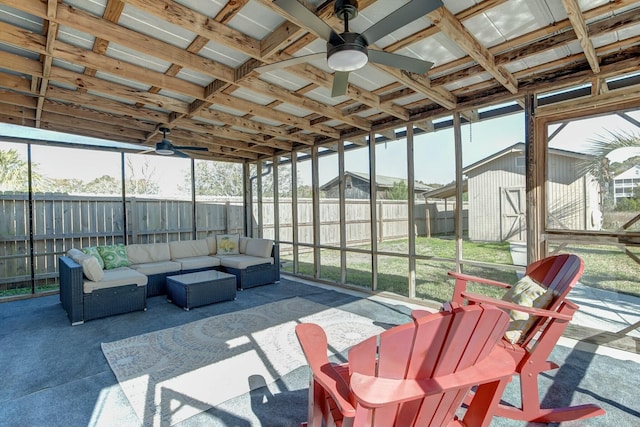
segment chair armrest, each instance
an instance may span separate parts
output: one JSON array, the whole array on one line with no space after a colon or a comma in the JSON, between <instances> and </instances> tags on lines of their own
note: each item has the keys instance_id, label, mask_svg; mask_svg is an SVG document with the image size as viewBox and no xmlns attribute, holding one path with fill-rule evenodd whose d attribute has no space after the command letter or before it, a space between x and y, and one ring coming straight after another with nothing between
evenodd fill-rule
<instances>
[{"instance_id":1,"label":"chair armrest","mask_svg":"<svg viewBox=\"0 0 640 427\"><path fill-rule=\"evenodd\" d=\"M351 417L355 416L355 409L349 399L350 394L349 387L342 376L328 360L327 352L328 344L326 335L323 329L318 325L311 323L305 323L296 325L295 332L313 375L315 381L323 387L329 395L333 398L342 414L346 417Z\"/></svg>"},{"instance_id":2,"label":"chair armrest","mask_svg":"<svg viewBox=\"0 0 640 427\"><path fill-rule=\"evenodd\" d=\"M455 272L449 272L448 275L455 278L455 284L451 302L458 305L462 305L464 301L462 294L467 289L467 282L471 282L495 286L502 288L510 288L511 286L507 284L493 280L478 277ZM450 307L442 307L445 311L454 307Z\"/></svg>"},{"instance_id":3,"label":"chair armrest","mask_svg":"<svg viewBox=\"0 0 640 427\"><path fill-rule=\"evenodd\" d=\"M470 302L487 304L510 310L514 310L523 312L537 316L554 318L556 319L568 321L572 320L573 316L546 309L523 306L498 299L470 292L462 292L462 296Z\"/></svg>"},{"instance_id":4,"label":"chair armrest","mask_svg":"<svg viewBox=\"0 0 640 427\"><path fill-rule=\"evenodd\" d=\"M496 286L507 289L507 288L511 288L511 285L501 282L493 280L465 274L461 273L453 272L448 272L448 275L457 279L456 281L460 280L466 282L471 282L491 285Z\"/></svg>"},{"instance_id":5,"label":"chair armrest","mask_svg":"<svg viewBox=\"0 0 640 427\"><path fill-rule=\"evenodd\" d=\"M400 403L442 393L449 390L468 388L477 385L499 380L510 381L516 366L514 359L502 348L496 347L491 353L480 362L458 372L434 378L424 379L395 379L370 376L354 372L351 377L351 389L357 401L365 407L372 408Z\"/></svg>"}]
</instances>

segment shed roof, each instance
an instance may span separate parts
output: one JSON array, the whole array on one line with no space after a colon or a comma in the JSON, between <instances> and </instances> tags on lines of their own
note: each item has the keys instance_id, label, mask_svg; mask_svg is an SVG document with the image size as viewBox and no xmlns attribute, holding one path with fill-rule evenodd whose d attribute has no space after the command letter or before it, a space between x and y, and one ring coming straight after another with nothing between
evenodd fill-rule
<instances>
[{"instance_id":1,"label":"shed roof","mask_svg":"<svg viewBox=\"0 0 640 427\"><path fill-rule=\"evenodd\" d=\"M637 75L640 52L640 1L574 0L444 0L444 4L376 40L370 48L433 62L434 66L422 75L371 63L349 75L346 95L331 97L333 77L324 57L265 72L258 72L255 67L308 54L325 52L326 44L308 22L269 0L200 1L196 0L56 0L0 0L0 122L137 144L146 149L161 140L160 127L171 128L170 139L176 144L206 147L208 152L191 152L192 156L233 161L266 159L298 149L343 140L362 145L372 131L393 138L395 131L412 121L417 128L431 129L433 121L461 110L468 119L477 118L479 108L511 101L530 93L541 95L572 88L571 96L585 96L585 103L598 103L600 96L614 102L617 95L626 101L640 97L640 92L628 88L640 81ZM360 15L349 22L351 31L362 33L407 2L359 0ZM343 32L342 24L333 14L333 1L307 0L307 7L337 32ZM539 102L540 106L559 98L544 97ZM586 81L602 92L592 92Z\"/></svg>"},{"instance_id":2,"label":"shed roof","mask_svg":"<svg viewBox=\"0 0 640 427\"><path fill-rule=\"evenodd\" d=\"M376 175L376 184L378 188L385 189L390 189L398 182L402 182L406 185L408 182L407 178L392 177L380 175ZM355 177L369 184L369 174L356 172L345 171L345 176L350 176ZM432 187L417 181L414 184L414 192L423 192L431 190ZM320 190L324 191L338 184L339 177L335 177L320 187Z\"/></svg>"},{"instance_id":3,"label":"shed roof","mask_svg":"<svg viewBox=\"0 0 640 427\"><path fill-rule=\"evenodd\" d=\"M515 153L524 155L525 145L523 142L518 142L513 145L484 158L470 165L463 168L463 173L465 174L479 167L492 162L504 156ZM554 148L549 148L548 152L555 155L575 158L587 160L593 158L592 155L566 150Z\"/></svg>"}]
</instances>

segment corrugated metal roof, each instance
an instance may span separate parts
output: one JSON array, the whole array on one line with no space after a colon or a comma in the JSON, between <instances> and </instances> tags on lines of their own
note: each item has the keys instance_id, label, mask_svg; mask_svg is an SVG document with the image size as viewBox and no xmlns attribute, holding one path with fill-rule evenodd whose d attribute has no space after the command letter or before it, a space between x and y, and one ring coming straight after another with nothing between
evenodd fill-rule
<instances>
[{"instance_id":1,"label":"corrugated metal roof","mask_svg":"<svg viewBox=\"0 0 640 427\"><path fill-rule=\"evenodd\" d=\"M0 0L0 121L150 146L161 138L160 127L170 127L175 143L205 146L210 150L199 157L248 162L306 147L365 137L373 130L398 129L410 121L435 121L457 110L471 113L486 106L520 99L526 93L539 94L589 84L606 89L606 82L638 71L640 51L640 1L574 0L444 0L442 6L379 38L370 48L427 60L435 64L425 75L418 75L371 63L350 74L347 94L331 97L333 75L324 58L264 73L254 71L257 66L326 50L326 45L303 20L269 0L157 0L64 0L52 3L39 0ZM350 22L350 31L363 32L409 1L359 0L360 14ZM340 33L344 26L333 14L333 2L305 1L318 17ZM63 119L66 114L87 122L84 126L71 125ZM638 98L638 92L623 87L614 91ZM600 93L592 93L593 103Z\"/></svg>"}]
</instances>

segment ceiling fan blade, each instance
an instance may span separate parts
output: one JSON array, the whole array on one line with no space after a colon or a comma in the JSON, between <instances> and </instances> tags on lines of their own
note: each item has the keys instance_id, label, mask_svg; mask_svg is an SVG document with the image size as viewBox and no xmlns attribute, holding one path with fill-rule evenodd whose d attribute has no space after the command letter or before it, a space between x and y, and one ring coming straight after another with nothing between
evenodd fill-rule
<instances>
[{"instance_id":1,"label":"ceiling fan blade","mask_svg":"<svg viewBox=\"0 0 640 427\"><path fill-rule=\"evenodd\" d=\"M286 12L299 20L307 28L311 29L316 34L326 41L330 41L343 40L341 36L337 33L326 23L303 5L296 0L274 0L273 4L275 4Z\"/></svg>"},{"instance_id":2,"label":"ceiling fan blade","mask_svg":"<svg viewBox=\"0 0 640 427\"><path fill-rule=\"evenodd\" d=\"M290 66L295 65L300 63L304 63L313 60L326 58L326 52L321 52L317 53L295 57L289 59L258 67L253 70L260 72L266 72L284 68Z\"/></svg>"},{"instance_id":3,"label":"ceiling fan blade","mask_svg":"<svg viewBox=\"0 0 640 427\"><path fill-rule=\"evenodd\" d=\"M176 157L185 158L191 158L188 155L178 150L174 150L174 154Z\"/></svg>"},{"instance_id":4,"label":"ceiling fan blade","mask_svg":"<svg viewBox=\"0 0 640 427\"><path fill-rule=\"evenodd\" d=\"M370 27L361 34L368 44L374 43L381 38L412 22L417 19L438 8L443 6L442 0L413 0L393 12Z\"/></svg>"},{"instance_id":5,"label":"ceiling fan blade","mask_svg":"<svg viewBox=\"0 0 640 427\"><path fill-rule=\"evenodd\" d=\"M349 72L337 71L334 74L331 97L335 97L345 95L347 90Z\"/></svg>"},{"instance_id":6,"label":"ceiling fan blade","mask_svg":"<svg viewBox=\"0 0 640 427\"><path fill-rule=\"evenodd\" d=\"M431 62L419 59L387 52L375 50L368 50L369 61L372 62L397 68L419 74L425 74L434 64Z\"/></svg>"},{"instance_id":7,"label":"ceiling fan blade","mask_svg":"<svg viewBox=\"0 0 640 427\"><path fill-rule=\"evenodd\" d=\"M208 148L204 147L194 146L181 146L173 145L173 148L176 149L188 150L195 151L208 151Z\"/></svg>"}]
</instances>

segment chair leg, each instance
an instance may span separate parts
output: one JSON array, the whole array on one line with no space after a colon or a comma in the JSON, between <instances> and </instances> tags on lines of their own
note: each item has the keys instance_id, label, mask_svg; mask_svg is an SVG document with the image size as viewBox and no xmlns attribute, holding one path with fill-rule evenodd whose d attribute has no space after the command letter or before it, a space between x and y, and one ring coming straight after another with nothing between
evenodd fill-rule
<instances>
[{"instance_id":1,"label":"chair leg","mask_svg":"<svg viewBox=\"0 0 640 427\"><path fill-rule=\"evenodd\" d=\"M521 408L512 407L501 403L496 410L495 414L502 417L530 422L540 422L544 423L559 422L583 419L606 414L604 410L595 404L590 404L559 408L541 408L539 396L538 379L539 371L523 371L520 375L521 398L522 406Z\"/></svg>"}]
</instances>

